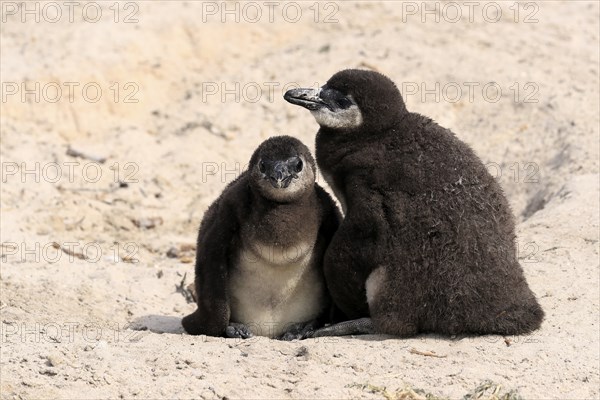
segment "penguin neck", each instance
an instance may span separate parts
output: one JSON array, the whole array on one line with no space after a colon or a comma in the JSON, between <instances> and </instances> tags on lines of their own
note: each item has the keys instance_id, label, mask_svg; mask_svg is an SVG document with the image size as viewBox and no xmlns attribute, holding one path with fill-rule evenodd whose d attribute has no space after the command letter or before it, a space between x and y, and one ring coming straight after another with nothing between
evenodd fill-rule
<instances>
[{"instance_id":1,"label":"penguin neck","mask_svg":"<svg viewBox=\"0 0 600 400\"><path fill-rule=\"evenodd\" d=\"M282 202L267 198L255 190L252 190L253 203L257 206L257 210L261 210L262 212L277 213L288 213L306 206L314 201L316 194L313 186L289 202Z\"/></svg>"},{"instance_id":2,"label":"penguin neck","mask_svg":"<svg viewBox=\"0 0 600 400\"><path fill-rule=\"evenodd\" d=\"M300 241L306 241L310 242L315 238L313 234L318 231L319 222L319 218L316 190L312 187L292 202L283 203L270 200L257 193L252 194L251 214L248 219L249 226L260 227L261 235L260 241L264 244L291 245Z\"/></svg>"},{"instance_id":3,"label":"penguin neck","mask_svg":"<svg viewBox=\"0 0 600 400\"><path fill-rule=\"evenodd\" d=\"M316 154L317 164L323 171L330 172L343 166L347 157L365 147L373 138L360 135L360 130L334 130L322 127L319 131L316 138Z\"/></svg>"},{"instance_id":4,"label":"penguin neck","mask_svg":"<svg viewBox=\"0 0 600 400\"><path fill-rule=\"evenodd\" d=\"M405 125L410 118L411 113L404 112L400 114L393 124L385 128L376 129L365 126L361 126L357 128L344 130L338 130L325 127L321 127L318 132L316 138L316 151L315 153L318 166L323 171L331 173L335 170L343 170L354 162L352 155L377 146L386 141L391 139L405 142L412 141L410 129L405 129Z\"/></svg>"}]
</instances>

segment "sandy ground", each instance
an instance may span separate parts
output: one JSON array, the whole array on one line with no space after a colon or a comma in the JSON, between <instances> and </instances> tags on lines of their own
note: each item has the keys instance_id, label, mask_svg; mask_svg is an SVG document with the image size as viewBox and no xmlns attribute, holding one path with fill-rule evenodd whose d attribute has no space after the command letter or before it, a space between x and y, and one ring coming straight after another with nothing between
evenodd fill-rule
<instances>
[{"instance_id":1,"label":"sandy ground","mask_svg":"<svg viewBox=\"0 0 600 400\"><path fill-rule=\"evenodd\" d=\"M28 2L29 15L14 2L2 2L1 47L2 100L1 107L1 363L0 390L2 398L402 398L419 398L406 387L457 399L468 393L515 392L527 399L567 398L582 399L599 398L599 149L599 3L591 1L465 3L335 2L241 3L143 2L56 4ZM349 67L373 68L390 76L401 87L409 109L428 115L472 145L504 187L518 220L519 256L530 284L548 315L541 330L525 337L451 337L421 336L408 340L377 336L282 342L261 338L244 341L181 335L180 318L194 309L180 288L193 280L193 250L189 250L206 207L244 167L256 145L272 134L293 134L312 147L317 125L305 111L284 102L281 93L292 84L317 86L338 70ZM439 13L424 13L437 5Z\"/></svg>"}]
</instances>

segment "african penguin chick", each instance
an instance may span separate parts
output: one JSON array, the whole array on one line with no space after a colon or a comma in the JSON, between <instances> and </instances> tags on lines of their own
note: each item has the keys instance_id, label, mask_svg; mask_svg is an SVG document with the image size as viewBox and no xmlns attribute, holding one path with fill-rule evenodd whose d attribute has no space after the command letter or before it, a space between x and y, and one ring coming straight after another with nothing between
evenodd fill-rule
<instances>
[{"instance_id":1,"label":"african penguin chick","mask_svg":"<svg viewBox=\"0 0 600 400\"><path fill-rule=\"evenodd\" d=\"M318 165L343 207L345 216L325 255L324 270L327 283L334 302L348 317L361 319L330 326L316 332L314 336L372 332L408 336L423 332L450 334L524 334L540 327L544 314L526 281L516 255L514 218L500 186L473 151L450 131L424 116L407 111L399 90L391 80L380 73L361 70L345 70L334 74L321 89L292 89L284 95L286 101L309 109L320 126L316 139L316 156Z\"/></svg>"},{"instance_id":2,"label":"african penguin chick","mask_svg":"<svg viewBox=\"0 0 600 400\"><path fill-rule=\"evenodd\" d=\"M315 182L316 166L308 148L297 139L287 136L277 136L264 141L252 155L248 169L226 187L221 195L207 210L199 229L195 270L195 281L198 310L182 319L182 326L189 334L245 338L255 335L287 339L302 338L326 318L331 301L327 291L322 269L324 253L342 217L331 197Z\"/></svg>"}]
</instances>

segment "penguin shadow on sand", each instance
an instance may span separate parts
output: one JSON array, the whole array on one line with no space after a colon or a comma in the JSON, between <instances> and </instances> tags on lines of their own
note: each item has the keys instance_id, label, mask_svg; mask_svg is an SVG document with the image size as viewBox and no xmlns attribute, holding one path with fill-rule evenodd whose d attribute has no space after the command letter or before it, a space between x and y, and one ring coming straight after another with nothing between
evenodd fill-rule
<instances>
[{"instance_id":1,"label":"penguin shadow on sand","mask_svg":"<svg viewBox=\"0 0 600 400\"><path fill-rule=\"evenodd\" d=\"M142 316L135 319L129 323L128 328L137 331L148 331L161 334L165 333L174 334L183 334L185 332L181 323L182 317L151 314Z\"/></svg>"}]
</instances>

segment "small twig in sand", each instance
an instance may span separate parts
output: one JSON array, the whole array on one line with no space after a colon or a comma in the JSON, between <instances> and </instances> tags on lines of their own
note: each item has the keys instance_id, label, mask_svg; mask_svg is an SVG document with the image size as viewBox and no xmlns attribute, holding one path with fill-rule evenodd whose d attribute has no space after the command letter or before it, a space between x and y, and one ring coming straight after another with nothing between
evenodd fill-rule
<instances>
[{"instance_id":1,"label":"small twig in sand","mask_svg":"<svg viewBox=\"0 0 600 400\"><path fill-rule=\"evenodd\" d=\"M53 241L52 246L53 248L62 250L67 255L76 257L82 260L87 260L87 256L82 253L77 253L67 248L62 246L58 243Z\"/></svg>"},{"instance_id":2,"label":"small twig in sand","mask_svg":"<svg viewBox=\"0 0 600 400\"><path fill-rule=\"evenodd\" d=\"M147 230L148 229L152 229L159 225L163 225L163 218L161 217L144 217L140 218L130 218L130 219L135 226L141 229Z\"/></svg>"},{"instance_id":3,"label":"small twig in sand","mask_svg":"<svg viewBox=\"0 0 600 400\"><path fill-rule=\"evenodd\" d=\"M439 355L434 352L426 351L421 351L414 349L416 348L412 348L408 351L412 354L415 354L432 357L442 358L446 358L448 356L444 355Z\"/></svg>"},{"instance_id":4,"label":"small twig in sand","mask_svg":"<svg viewBox=\"0 0 600 400\"><path fill-rule=\"evenodd\" d=\"M194 303L197 302L197 298L196 294L195 283L193 282L189 284L188 285L186 288L192 298Z\"/></svg>"},{"instance_id":5,"label":"small twig in sand","mask_svg":"<svg viewBox=\"0 0 600 400\"><path fill-rule=\"evenodd\" d=\"M188 303L193 303L195 302L194 297L186 287L185 282L188 273L184 273L184 275L179 285L176 285L176 292L182 294Z\"/></svg>"},{"instance_id":6,"label":"small twig in sand","mask_svg":"<svg viewBox=\"0 0 600 400\"><path fill-rule=\"evenodd\" d=\"M106 157L104 157L96 156L84 153L80 151L74 149L69 146L66 153L68 155L76 158L80 158L85 159L103 164L106 160Z\"/></svg>"}]
</instances>

